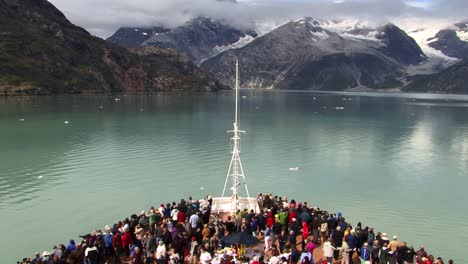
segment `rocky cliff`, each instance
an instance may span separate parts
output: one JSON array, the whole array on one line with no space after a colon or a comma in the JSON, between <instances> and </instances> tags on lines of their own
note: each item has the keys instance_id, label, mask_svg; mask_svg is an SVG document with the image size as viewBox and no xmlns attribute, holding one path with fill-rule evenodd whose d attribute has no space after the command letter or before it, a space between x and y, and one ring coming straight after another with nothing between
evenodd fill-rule
<instances>
[{"instance_id":1,"label":"rocky cliff","mask_svg":"<svg viewBox=\"0 0 468 264\"><path fill-rule=\"evenodd\" d=\"M198 68L192 63L181 57L174 52L155 48L147 48L131 52L126 49L110 44L99 38L91 36L87 31L70 23L62 13L46 0L0 0L0 95L100 92L148 91L182 89L186 90L211 91L219 89L223 87L208 74Z\"/></svg>"}]
</instances>

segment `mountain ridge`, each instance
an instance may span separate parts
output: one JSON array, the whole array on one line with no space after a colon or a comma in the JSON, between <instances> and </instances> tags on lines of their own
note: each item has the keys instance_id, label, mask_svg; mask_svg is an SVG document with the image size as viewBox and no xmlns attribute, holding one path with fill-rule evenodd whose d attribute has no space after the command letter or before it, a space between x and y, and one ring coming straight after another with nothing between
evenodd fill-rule
<instances>
[{"instance_id":1,"label":"mountain ridge","mask_svg":"<svg viewBox=\"0 0 468 264\"><path fill-rule=\"evenodd\" d=\"M205 91L211 91L218 90L224 87L204 71L199 69L189 61L175 53L170 54L162 50L153 50L149 56L132 53L125 49L108 43L101 39L91 35L84 29L74 25L64 16L62 12L46 0L0 0L0 31L2 35L0 42L0 95L102 92L150 91L181 89Z\"/></svg>"}]
</instances>

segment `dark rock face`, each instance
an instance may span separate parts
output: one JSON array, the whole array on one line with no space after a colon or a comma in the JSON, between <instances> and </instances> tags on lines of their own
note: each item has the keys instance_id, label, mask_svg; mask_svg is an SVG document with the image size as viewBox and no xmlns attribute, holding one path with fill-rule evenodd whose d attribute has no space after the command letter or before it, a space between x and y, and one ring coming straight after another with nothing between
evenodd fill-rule
<instances>
[{"instance_id":1,"label":"dark rock face","mask_svg":"<svg viewBox=\"0 0 468 264\"><path fill-rule=\"evenodd\" d=\"M163 27L152 27L148 28L134 27L122 27L117 30L113 35L106 39L107 42L113 43L126 48L132 48L140 46L144 42L150 38L151 36L155 34L168 32L170 30Z\"/></svg>"},{"instance_id":2,"label":"dark rock face","mask_svg":"<svg viewBox=\"0 0 468 264\"><path fill-rule=\"evenodd\" d=\"M423 52L415 40L409 36L402 30L396 26L392 24L387 24L379 29L379 32L376 37L384 43L384 47L379 50L384 54L394 59L400 63L407 65L414 65L419 63L427 59Z\"/></svg>"},{"instance_id":3,"label":"dark rock face","mask_svg":"<svg viewBox=\"0 0 468 264\"><path fill-rule=\"evenodd\" d=\"M468 94L468 59L464 59L458 63L446 69L439 73L431 75L425 76L418 76L413 82L406 86L403 90L411 92L426 92L445 93L464 94Z\"/></svg>"},{"instance_id":4,"label":"dark rock face","mask_svg":"<svg viewBox=\"0 0 468 264\"><path fill-rule=\"evenodd\" d=\"M464 58L468 58L468 42L461 40L458 36L455 30L450 29L446 29L438 32L434 38L432 39L433 41L429 43L429 46L435 49L439 50L446 55L450 57L458 58L462 59ZM468 31L468 28L465 26L464 30Z\"/></svg>"},{"instance_id":5,"label":"dark rock face","mask_svg":"<svg viewBox=\"0 0 468 264\"><path fill-rule=\"evenodd\" d=\"M356 87L365 87L379 89L399 87L403 84L400 80L405 76L405 68L407 64L418 63L425 59L424 53L417 47L416 43L403 32L394 26L390 26L383 28L380 34L373 40L344 37L321 28L318 22L311 19L303 19L282 26L265 35L261 36L242 48L224 52L202 63L201 67L211 72L225 84L233 83L234 73L231 65L235 58L240 59L241 69L241 86L248 88L265 88L315 90L343 90ZM396 47L399 41L410 47Z\"/></svg>"},{"instance_id":6,"label":"dark rock face","mask_svg":"<svg viewBox=\"0 0 468 264\"><path fill-rule=\"evenodd\" d=\"M138 52L134 54L125 49L108 43L101 39L91 36L87 31L70 23L62 13L46 0L0 0L0 95L100 92L150 91L180 89L195 90L216 90L222 87L207 74L185 59L174 53L159 49L151 50L150 54Z\"/></svg>"},{"instance_id":7,"label":"dark rock face","mask_svg":"<svg viewBox=\"0 0 468 264\"><path fill-rule=\"evenodd\" d=\"M153 35L143 43L143 45L174 49L197 64L216 53L215 48L235 43L244 37L249 36L255 37L257 36L255 32L249 30L243 31L226 25L220 22L207 18L198 17L189 21L184 25L167 32Z\"/></svg>"}]
</instances>

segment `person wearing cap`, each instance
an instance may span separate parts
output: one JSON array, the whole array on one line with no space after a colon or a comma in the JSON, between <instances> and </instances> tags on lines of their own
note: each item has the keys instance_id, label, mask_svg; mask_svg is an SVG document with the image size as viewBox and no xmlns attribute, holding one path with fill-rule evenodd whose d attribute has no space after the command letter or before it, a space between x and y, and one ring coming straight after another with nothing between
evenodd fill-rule
<instances>
[{"instance_id":1,"label":"person wearing cap","mask_svg":"<svg viewBox=\"0 0 468 264\"><path fill-rule=\"evenodd\" d=\"M393 240L388 244L388 246L390 250L391 251L395 252L400 244L397 239L397 236L395 236L397 235L393 236Z\"/></svg>"}]
</instances>

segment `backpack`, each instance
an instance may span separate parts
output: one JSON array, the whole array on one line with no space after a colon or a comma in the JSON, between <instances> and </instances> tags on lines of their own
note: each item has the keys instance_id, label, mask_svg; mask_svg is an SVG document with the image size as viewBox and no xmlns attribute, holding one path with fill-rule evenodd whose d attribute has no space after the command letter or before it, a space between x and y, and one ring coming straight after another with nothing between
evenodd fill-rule
<instances>
[{"instance_id":1,"label":"backpack","mask_svg":"<svg viewBox=\"0 0 468 264\"><path fill-rule=\"evenodd\" d=\"M92 250L88 252L88 257L87 255L88 263L91 264L98 264L98 261L99 255L97 251L98 250Z\"/></svg>"}]
</instances>

